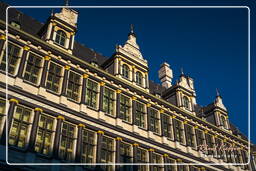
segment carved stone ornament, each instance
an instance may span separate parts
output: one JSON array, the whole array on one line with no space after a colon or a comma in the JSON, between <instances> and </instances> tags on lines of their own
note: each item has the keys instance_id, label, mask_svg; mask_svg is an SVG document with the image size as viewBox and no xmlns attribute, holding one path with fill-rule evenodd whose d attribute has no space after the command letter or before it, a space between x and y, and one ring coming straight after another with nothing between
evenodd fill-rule
<instances>
[{"instance_id":1,"label":"carved stone ornament","mask_svg":"<svg viewBox=\"0 0 256 171\"><path fill-rule=\"evenodd\" d=\"M64 21L74 26L76 26L77 22L78 13L74 10L67 8L62 8L61 12L59 13L55 13L55 16Z\"/></svg>"}]
</instances>

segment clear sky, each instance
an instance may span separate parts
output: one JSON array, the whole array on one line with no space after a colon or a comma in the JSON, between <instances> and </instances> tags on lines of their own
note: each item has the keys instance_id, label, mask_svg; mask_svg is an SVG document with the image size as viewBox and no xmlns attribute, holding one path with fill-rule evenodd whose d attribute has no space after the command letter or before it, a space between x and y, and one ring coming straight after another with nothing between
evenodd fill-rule
<instances>
[{"instance_id":1,"label":"clear sky","mask_svg":"<svg viewBox=\"0 0 256 171\"><path fill-rule=\"evenodd\" d=\"M158 71L161 63L168 62L173 70L174 75L173 84L178 78L182 67L185 73L194 79L197 96L197 102L201 105L206 105L212 103L216 95L215 89L218 88L223 99L224 105L228 108L230 121L236 125L243 133L248 134L248 8L209 8L201 9L197 8L141 9L109 9L76 9L79 11L78 24L78 32L76 35L76 40L85 45L106 56L112 56L116 44L124 44L128 36L130 24L134 24L137 41L141 49L144 58L148 60L150 71L150 79L159 82L157 71ZM195 5L246 5L251 6L252 1L206 1L182 1L128 1L86 1L70 0L69 5L76 5ZM63 5L65 0L23 1L18 1L4 0L11 5ZM22 9L23 12L44 23L50 14L51 9ZM251 125L251 139L256 143L255 128L255 124ZM255 62L255 49L252 48L251 54L251 64ZM255 26L253 19L255 20L255 9L251 8L253 15L251 16L252 26ZM252 47L255 45L255 27L252 33ZM252 91L251 95L253 98L251 104L254 102L253 91L254 82L252 79ZM253 104L252 106L252 121L255 121ZM252 64L251 78L254 77L253 71L255 70Z\"/></svg>"}]
</instances>

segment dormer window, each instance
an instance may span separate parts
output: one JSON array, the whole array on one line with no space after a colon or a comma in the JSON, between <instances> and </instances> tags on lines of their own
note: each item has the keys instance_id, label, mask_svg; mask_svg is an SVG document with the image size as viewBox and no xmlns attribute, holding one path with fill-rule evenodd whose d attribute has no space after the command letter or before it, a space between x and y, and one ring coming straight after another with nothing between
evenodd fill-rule
<instances>
[{"instance_id":1,"label":"dormer window","mask_svg":"<svg viewBox=\"0 0 256 171\"><path fill-rule=\"evenodd\" d=\"M64 46L65 44L66 39L67 37L64 31L58 30L56 33L55 43L60 44L58 45Z\"/></svg>"},{"instance_id":2,"label":"dormer window","mask_svg":"<svg viewBox=\"0 0 256 171\"><path fill-rule=\"evenodd\" d=\"M129 71L130 71L128 66L125 64L123 64L122 67L122 76L127 79L129 79Z\"/></svg>"},{"instance_id":3,"label":"dormer window","mask_svg":"<svg viewBox=\"0 0 256 171\"><path fill-rule=\"evenodd\" d=\"M142 74L140 72L136 72L136 84L138 85L142 85Z\"/></svg>"},{"instance_id":4,"label":"dormer window","mask_svg":"<svg viewBox=\"0 0 256 171\"><path fill-rule=\"evenodd\" d=\"M189 109L189 100L187 96L184 96L183 99L183 104L186 109Z\"/></svg>"}]
</instances>

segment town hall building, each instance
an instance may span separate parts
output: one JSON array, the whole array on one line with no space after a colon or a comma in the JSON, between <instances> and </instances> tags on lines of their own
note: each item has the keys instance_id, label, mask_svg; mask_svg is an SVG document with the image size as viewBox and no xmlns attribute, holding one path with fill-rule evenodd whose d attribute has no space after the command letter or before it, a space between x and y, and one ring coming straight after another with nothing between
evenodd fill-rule
<instances>
[{"instance_id":1,"label":"town hall building","mask_svg":"<svg viewBox=\"0 0 256 171\"><path fill-rule=\"evenodd\" d=\"M84 170L129 171L251 171L256 170L255 155L256 148L229 120L229 114L218 91L214 101L206 106L202 106L198 103L193 79L182 72L178 80L173 80L173 72L169 64L165 62L160 66L158 74L161 84L155 83L149 79L149 69L148 62L141 52L135 31L132 24L126 42L116 46L114 54L110 57L106 57L77 42L76 37L79 25L77 23L79 16L75 9L64 7L58 12L50 14L46 22L41 23L13 8L9 9L8 23L5 21L5 10L8 5L0 2L0 136L1 140L0 151L0 170L23 170L80 171ZM8 33L5 25L8 24Z\"/></svg>"}]
</instances>

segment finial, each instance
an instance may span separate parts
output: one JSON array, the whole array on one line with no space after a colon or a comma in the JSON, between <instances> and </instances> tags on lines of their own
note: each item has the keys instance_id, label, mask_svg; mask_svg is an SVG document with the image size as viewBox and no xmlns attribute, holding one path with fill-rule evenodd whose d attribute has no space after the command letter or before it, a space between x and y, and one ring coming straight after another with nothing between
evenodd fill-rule
<instances>
[{"instance_id":1,"label":"finial","mask_svg":"<svg viewBox=\"0 0 256 171\"><path fill-rule=\"evenodd\" d=\"M216 96L219 97L220 95L218 88L216 88Z\"/></svg>"},{"instance_id":2,"label":"finial","mask_svg":"<svg viewBox=\"0 0 256 171\"><path fill-rule=\"evenodd\" d=\"M69 6L69 0L65 0L65 6Z\"/></svg>"},{"instance_id":3,"label":"finial","mask_svg":"<svg viewBox=\"0 0 256 171\"><path fill-rule=\"evenodd\" d=\"M180 70L181 70L181 75L184 75L184 72L182 66Z\"/></svg>"},{"instance_id":4,"label":"finial","mask_svg":"<svg viewBox=\"0 0 256 171\"><path fill-rule=\"evenodd\" d=\"M54 9L51 9L51 15L52 17L54 13Z\"/></svg>"},{"instance_id":5,"label":"finial","mask_svg":"<svg viewBox=\"0 0 256 171\"><path fill-rule=\"evenodd\" d=\"M133 33L134 33L134 25L132 23L130 26L130 32Z\"/></svg>"}]
</instances>

